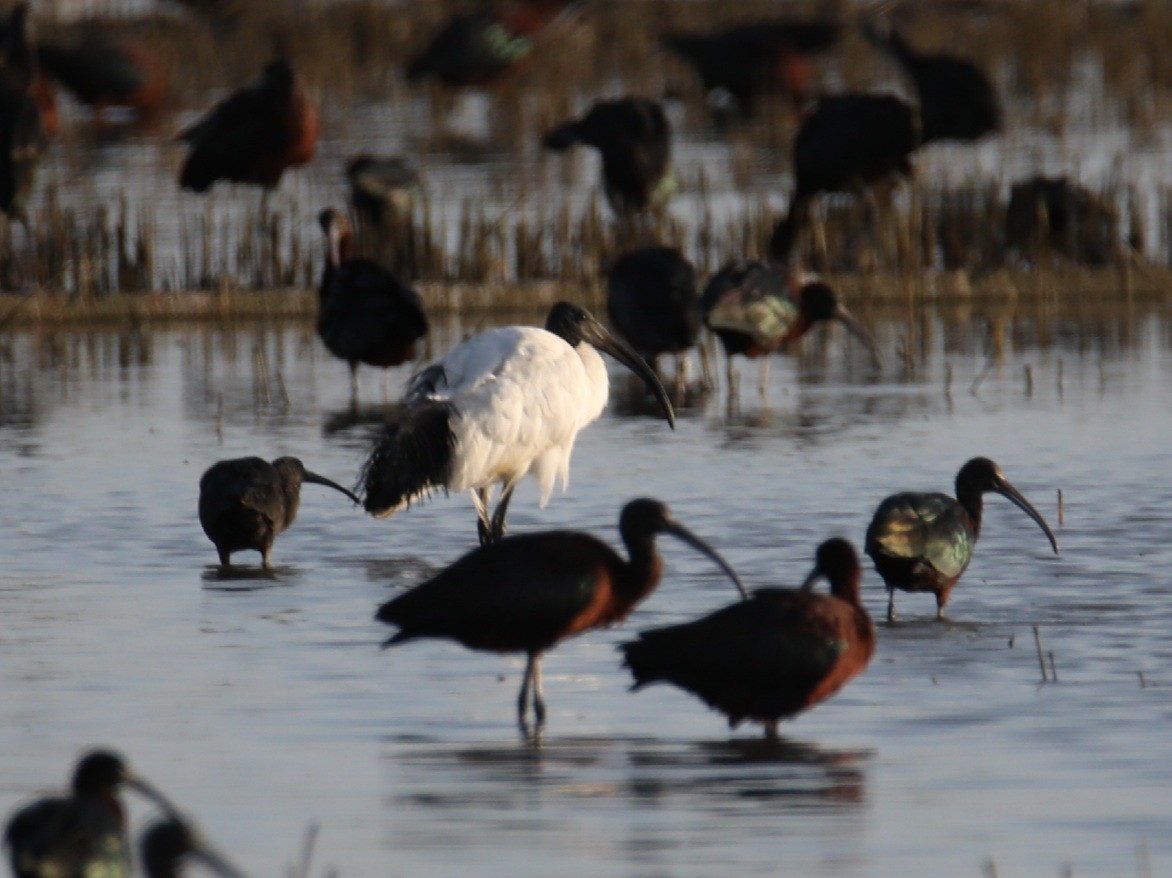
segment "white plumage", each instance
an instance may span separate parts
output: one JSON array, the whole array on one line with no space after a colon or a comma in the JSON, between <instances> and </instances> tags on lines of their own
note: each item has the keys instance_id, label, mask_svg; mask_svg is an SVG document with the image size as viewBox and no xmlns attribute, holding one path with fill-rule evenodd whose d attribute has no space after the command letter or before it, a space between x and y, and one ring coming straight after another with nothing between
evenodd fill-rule
<instances>
[{"instance_id":1,"label":"white plumage","mask_svg":"<svg viewBox=\"0 0 1172 878\"><path fill-rule=\"evenodd\" d=\"M437 488L472 491L479 518L482 543L503 535L505 513L513 489L530 472L538 479L543 507L558 482L567 487L571 452L578 432L600 415L608 399L609 384L606 367L595 347L610 353L642 376L661 399L670 422L674 418L664 390L646 363L581 309L563 302L551 309L545 328L514 326L486 331L465 341L413 379L405 399L406 413L382 438L365 465L366 509L381 517L389 516ZM498 482L503 487L495 516L488 515L489 489Z\"/></svg>"}]
</instances>

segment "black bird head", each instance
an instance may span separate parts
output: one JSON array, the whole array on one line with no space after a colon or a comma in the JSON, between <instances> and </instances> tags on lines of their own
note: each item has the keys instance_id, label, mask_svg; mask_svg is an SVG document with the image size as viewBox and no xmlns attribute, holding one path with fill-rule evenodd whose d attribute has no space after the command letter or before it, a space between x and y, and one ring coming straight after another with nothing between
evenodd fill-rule
<instances>
[{"instance_id":1,"label":"black bird head","mask_svg":"<svg viewBox=\"0 0 1172 878\"><path fill-rule=\"evenodd\" d=\"M277 58L265 66L261 80L263 89L277 95L287 96L293 93L295 75L288 61L284 58Z\"/></svg>"},{"instance_id":2,"label":"black bird head","mask_svg":"<svg viewBox=\"0 0 1172 878\"><path fill-rule=\"evenodd\" d=\"M815 566L801 586L801 590L806 591L810 590L819 578L824 577L829 581L832 595L848 602L858 604L860 599L861 568L857 553L853 546L848 540L841 538L833 538L823 542L817 549Z\"/></svg>"},{"instance_id":3,"label":"black bird head","mask_svg":"<svg viewBox=\"0 0 1172 878\"><path fill-rule=\"evenodd\" d=\"M112 751L104 750L92 750L77 763L70 786L75 795L92 797L113 794L119 786L124 786L147 798L168 813L174 814L178 811L165 796L148 783L131 772L122 756Z\"/></svg>"},{"instance_id":4,"label":"black bird head","mask_svg":"<svg viewBox=\"0 0 1172 878\"><path fill-rule=\"evenodd\" d=\"M332 488L344 494L357 504L362 502L353 492L331 480L306 469L303 464L298 458L289 456L276 459L272 462L286 488L298 492L302 483L311 483L324 485Z\"/></svg>"},{"instance_id":5,"label":"black bird head","mask_svg":"<svg viewBox=\"0 0 1172 878\"><path fill-rule=\"evenodd\" d=\"M989 492L1001 494L1020 508L1041 528L1048 538L1056 555L1060 552L1056 537L1042 516L1009 481L995 462L985 457L977 457L968 461L960 470L956 478L956 495L958 500L977 522L980 518L980 495Z\"/></svg>"},{"instance_id":6,"label":"black bird head","mask_svg":"<svg viewBox=\"0 0 1172 878\"><path fill-rule=\"evenodd\" d=\"M593 104L585 115L578 119L564 123L549 131L543 140L544 147L561 151L575 144L583 144L595 147L605 154L618 150L629 150L639 144L654 141L669 141L670 127L663 109L658 102L643 97L629 97L610 101L599 101Z\"/></svg>"},{"instance_id":7,"label":"black bird head","mask_svg":"<svg viewBox=\"0 0 1172 878\"><path fill-rule=\"evenodd\" d=\"M567 302L559 302L552 307L547 317L545 329L563 339L573 348L584 342L613 357L641 378L658 399L663 409L666 418L674 430L675 423L674 411L665 389L657 376L642 357L624 342L613 335L584 309Z\"/></svg>"},{"instance_id":8,"label":"black bird head","mask_svg":"<svg viewBox=\"0 0 1172 878\"><path fill-rule=\"evenodd\" d=\"M630 548L647 540L660 532L674 536L712 559L731 579L742 597L747 599L748 595L743 583L733 567L711 546L675 520L665 504L652 498L640 498L627 502L620 515L619 530L625 544Z\"/></svg>"},{"instance_id":9,"label":"black bird head","mask_svg":"<svg viewBox=\"0 0 1172 878\"><path fill-rule=\"evenodd\" d=\"M837 320L843 324L849 332L861 341L868 349L876 366L881 365L881 360L876 342L867 328L840 303L834 290L827 283L816 281L802 285L800 292L801 311L807 323L812 324L822 321Z\"/></svg>"}]
</instances>

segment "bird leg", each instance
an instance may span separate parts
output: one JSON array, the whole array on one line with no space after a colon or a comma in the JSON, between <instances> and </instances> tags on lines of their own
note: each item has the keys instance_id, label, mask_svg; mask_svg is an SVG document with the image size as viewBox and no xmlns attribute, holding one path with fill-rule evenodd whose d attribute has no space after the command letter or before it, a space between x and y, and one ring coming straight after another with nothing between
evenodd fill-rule
<instances>
[{"instance_id":1,"label":"bird leg","mask_svg":"<svg viewBox=\"0 0 1172 878\"><path fill-rule=\"evenodd\" d=\"M480 487L472 490L472 499L478 515L478 536L480 545L484 546L492 541L490 520L488 512L489 498L489 487Z\"/></svg>"},{"instance_id":2,"label":"bird leg","mask_svg":"<svg viewBox=\"0 0 1172 878\"><path fill-rule=\"evenodd\" d=\"M761 363L759 379L759 392L763 400L767 395L767 389L768 383L770 354L766 354L761 357Z\"/></svg>"},{"instance_id":3,"label":"bird leg","mask_svg":"<svg viewBox=\"0 0 1172 878\"><path fill-rule=\"evenodd\" d=\"M527 710L535 660L534 655L530 654L527 660L517 704L518 710L518 721L523 730L527 731Z\"/></svg>"},{"instance_id":4,"label":"bird leg","mask_svg":"<svg viewBox=\"0 0 1172 878\"><path fill-rule=\"evenodd\" d=\"M272 569L270 562L271 545L264 547L261 553L262 555L262 566L265 571L271 571Z\"/></svg>"},{"instance_id":5,"label":"bird leg","mask_svg":"<svg viewBox=\"0 0 1172 878\"><path fill-rule=\"evenodd\" d=\"M357 373L358 374L358 361L350 361L351 385L351 400L352 406L357 407L359 388Z\"/></svg>"},{"instance_id":6,"label":"bird leg","mask_svg":"<svg viewBox=\"0 0 1172 878\"><path fill-rule=\"evenodd\" d=\"M217 549L222 570L227 570L231 568L230 559L230 553L224 550Z\"/></svg>"},{"instance_id":7,"label":"bird leg","mask_svg":"<svg viewBox=\"0 0 1172 878\"><path fill-rule=\"evenodd\" d=\"M887 623L893 623L896 618L894 602L894 588L888 588L889 596L889 601L887 611Z\"/></svg>"},{"instance_id":8,"label":"bird leg","mask_svg":"<svg viewBox=\"0 0 1172 878\"><path fill-rule=\"evenodd\" d=\"M767 741L775 742L779 741L778 722L776 719L770 720L764 722L765 737Z\"/></svg>"},{"instance_id":9,"label":"bird leg","mask_svg":"<svg viewBox=\"0 0 1172 878\"><path fill-rule=\"evenodd\" d=\"M510 500L518 480L510 480L503 488L491 521L490 536L490 541L500 540L505 534L506 530L505 519Z\"/></svg>"},{"instance_id":10,"label":"bird leg","mask_svg":"<svg viewBox=\"0 0 1172 878\"><path fill-rule=\"evenodd\" d=\"M535 656L531 659L533 668L532 676L532 700L537 730L544 726L546 718L546 708L543 696L542 680L539 656Z\"/></svg>"},{"instance_id":11,"label":"bird leg","mask_svg":"<svg viewBox=\"0 0 1172 878\"><path fill-rule=\"evenodd\" d=\"M715 388L715 383L708 350L707 346L703 341L697 345L700 360L702 387L707 394Z\"/></svg>"}]
</instances>

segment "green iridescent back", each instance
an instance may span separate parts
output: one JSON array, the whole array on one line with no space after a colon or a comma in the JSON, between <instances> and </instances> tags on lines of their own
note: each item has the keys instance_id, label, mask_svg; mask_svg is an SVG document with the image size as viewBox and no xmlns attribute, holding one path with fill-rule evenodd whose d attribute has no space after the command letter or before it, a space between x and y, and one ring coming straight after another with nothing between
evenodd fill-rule
<instances>
[{"instance_id":1,"label":"green iridescent back","mask_svg":"<svg viewBox=\"0 0 1172 878\"><path fill-rule=\"evenodd\" d=\"M916 559L930 566L944 578L955 579L962 574L971 559L976 537L970 517L953 497L939 493L901 493L889 497L878 508L866 535L866 552L874 557L877 552L896 558Z\"/></svg>"}]
</instances>

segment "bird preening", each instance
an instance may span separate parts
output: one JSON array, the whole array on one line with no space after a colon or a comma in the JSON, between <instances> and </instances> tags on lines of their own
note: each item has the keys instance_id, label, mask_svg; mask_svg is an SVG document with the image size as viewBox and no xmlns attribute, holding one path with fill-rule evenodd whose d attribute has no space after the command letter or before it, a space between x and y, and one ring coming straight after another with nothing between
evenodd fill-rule
<instances>
[{"instance_id":1,"label":"bird preening","mask_svg":"<svg viewBox=\"0 0 1172 878\"><path fill-rule=\"evenodd\" d=\"M635 499L623 506L618 529L629 556L625 560L606 543L584 532L554 531L507 537L473 550L434 577L380 606L375 618L400 629L385 644L392 645L419 638L448 638L476 650L526 653L527 663L517 704L519 723L525 728L530 704L538 728L546 721L540 666L541 656L560 641L581 632L618 623L659 585L664 564L656 548L655 536L662 533L674 536L711 558L728 575L743 596L744 587L732 566L711 546L673 519L665 504L653 499Z\"/></svg>"},{"instance_id":2,"label":"bird preening","mask_svg":"<svg viewBox=\"0 0 1172 878\"><path fill-rule=\"evenodd\" d=\"M399 411L368 456L361 473L366 511L387 518L435 491L471 491L478 518L478 535L483 545L504 535L509 501L519 482L531 472L538 480L544 506L557 482L568 484L570 456L578 433L601 414L608 400L609 378L599 351L609 354L643 379L658 399L668 422L674 427L674 412L662 384L643 358L580 307L562 301L551 308L544 327L514 326L489 330L465 340L440 360L421 371L411 383ZM501 489L495 510L490 513L490 490L499 483Z\"/></svg>"}]
</instances>

